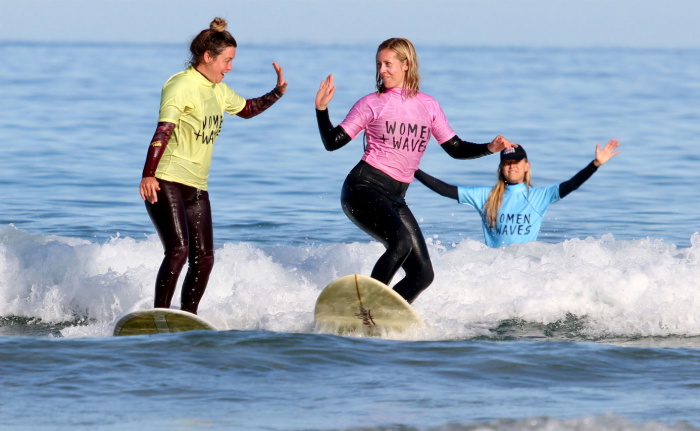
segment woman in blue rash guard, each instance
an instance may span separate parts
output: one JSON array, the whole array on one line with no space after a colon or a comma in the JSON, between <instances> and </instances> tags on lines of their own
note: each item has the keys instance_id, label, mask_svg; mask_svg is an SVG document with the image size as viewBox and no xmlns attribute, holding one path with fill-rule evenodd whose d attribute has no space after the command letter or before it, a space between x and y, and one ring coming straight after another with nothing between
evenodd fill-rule
<instances>
[{"instance_id":1,"label":"woman in blue rash guard","mask_svg":"<svg viewBox=\"0 0 700 431\"><path fill-rule=\"evenodd\" d=\"M486 244L490 247L497 247L536 240L539 233L543 217L549 206L563 198L576 189L592 176L599 167L618 154L619 140L613 139L608 142L604 148L600 149L600 144L596 145L595 159L569 180L554 186L535 188L531 186L531 172L526 152L522 146L501 151L498 173L498 181L494 187L461 187L450 185L418 169L415 173L415 178L432 190L439 194L456 200L461 204L468 204L478 210L482 218L482 227Z\"/></svg>"}]
</instances>

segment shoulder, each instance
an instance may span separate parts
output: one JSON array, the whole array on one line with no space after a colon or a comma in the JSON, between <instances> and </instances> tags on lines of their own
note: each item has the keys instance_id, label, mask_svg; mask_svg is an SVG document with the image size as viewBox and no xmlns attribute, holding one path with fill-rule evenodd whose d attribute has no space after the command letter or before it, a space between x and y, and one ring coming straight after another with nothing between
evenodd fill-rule
<instances>
[{"instance_id":1,"label":"shoulder","mask_svg":"<svg viewBox=\"0 0 700 431\"><path fill-rule=\"evenodd\" d=\"M219 82L221 83L216 84L216 89L222 93L228 95L237 95L237 94L229 85L224 82Z\"/></svg>"},{"instance_id":2,"label":"shoulder","mask_svg":"<svg viewBox=\"0 0 700 431\"><path fill-rule=\"evenodd\" d=\"M458 202L461 204L467 204L473 206L478 209L481 210L487 199L490 193L491 189L490 187L476 186L478 187L468 187L458 186Z\"/></svg>"},{"instance_id":3,"label":"shoulder","mask_svg":"<svg viewBox=\"0 0 700 431\"><path fill-rule=\"evenodd\" d=\"M530 188L529 194L531 200L553 202L560 199L559 190L560 184L553 185L544 187L536 187Z\"/></svg>"},{"instance_id":4,"label":"shoulder","mask_svg":"<svg viewBox=\"0 0 700 431\"><path fill-rule=\"evenodd\" d=\"M378 95L377 93L371 93L362 97L356 101L351 110L358 110L362 111L371 110L376 107L385 105L388 101L389 97L385 94Z\"/></svg>"},{"instance_id":5,"label":"shoulder","mask_svg":"<svg viewBox=\"0 0 700 431\"><path fill-rule=\"evenodd\" d=\"M163 86L161 94L161 104L165 103L179 105L187 104L193 87L191 79L187 75L185 70L170 77Z\"/></svg>"},{"instance_id":6,"label":"shoulder","mask_svg":"<svg viewBox=\"0 0 700 431\"><path fill-rule=\"evenodd\" d=\"M477 193L490 192L491 188L493 187L481 186L471 186L473 187L458 186L459 189L462 189L471 193Z\"/></svg>"},{"instance_id":7,"label":"shoulder","mask_svg":"<svg viewBox=\"0 0 700 431\"><path fill-rule=\"evenodd\" d=\"M458 186L458 192L466 196L488 196L493 188L491 187L480 186L470 187Z\"/></svg>"},{"instance_id":8,"label":"shoulder","mask_svg":"<svg viewBox=\"0 0 700 431\"><path fill-rule=\"evenodd\" d=\"M166 82L164 86L183 85L187 85L190 80L191 82L191 77L187 70L183 70L171 76Z\"/></svg>"},{"instance_id":9,"label":"shoulder","mask_svg":"<svg viewBox=\"0 0 700 431\"><path fill-rule=\"evenodd\" d=\"M541 187L530 187L530 193L545 194L550 193L554 190L558 190L560 184L555 184L557 185L553 185Z\"/></svg>"},{"instance_id":10,"label":"shoulder","mask_svg":"<svg viewBox=\"0 0 700 431\"><path fill-rule=\"evenodd\" d=\"M418 100L422 101L426 103L431 103L438 104L437 100L433 97L425 93L419 91L414 97Z\"/></svg>"},{"instance_id":11,"label":"shoulder","mask_svg":"<svg viewBox=\"0 0 700 431\"><path fill-rule=\"evenodd\" d=\"M171 98L184 97L184 95L190 94L197 89L196 80L186 70L175 74L167 80L163 87L162 92L163 97Z\"/></svg>"},{"instance_id":12,"label":"shoulder","mask_svg":"<svg viewBox=\"0 0 700 431\"><path fill-rule=\"evenodd\" d=\"M382 94L379 94L375 92L366 95L360 98L356 103L357 104L368 104L379 103L382 101L388 100L388 96L386 93Z\"/></svg>"},{"instance_id":13,"label":"shoulder","mask_svg":"<svg viewBox=\"0 0 700 431\"><path fill-rule=\"evenodd\" d=\"M442 114L442 109L437 100L433 97L425 93L419 92L411 99L415 100L415 103L419 103L421 105L430 113L437 118L440 118Z\"/></svg>"},{"instance_id":14,"label":"shoulder","mask_svg":"<svg viewBox=\"0 0 700 431\"><path fill-rule=\"evenodd\" d=\"M439 104L437 100L433 97L425 93L419 92L411 99L413 99L422 104L432 109L441 109Z\"/></svg>"}]
</instances>

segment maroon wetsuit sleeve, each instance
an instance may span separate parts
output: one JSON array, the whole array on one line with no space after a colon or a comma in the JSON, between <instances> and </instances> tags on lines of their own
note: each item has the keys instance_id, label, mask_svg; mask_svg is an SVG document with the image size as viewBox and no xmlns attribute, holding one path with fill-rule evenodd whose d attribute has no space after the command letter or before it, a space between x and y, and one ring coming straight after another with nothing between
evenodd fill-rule
<instances>
[{"instance_id":1,"label":"maroon wetsuit sleeve","mask_svg":"<svg viewBox=\"0 0 700 431\"><path fill-rule=\"evenodd\" d=\"M149 177L154 177L159 162L172 135L172 133L175 127L175 124L167 122L159 122L150 144L142 174L142 178Z\"/></svg>"},{"instance_id":2,"label":"maroon wetsuit sleeve","mask_svg":"<svg viewBox=\"0 0 700 431\"><path fill-rule=\"evenodd\" d=\"M252 99L247 99L245 106L241 111L236 114L238 116L247 119L251 118L261 113L273 105L278 100L283 96L278 91L276 87L275 89L260 97Z\"/></svg>"}]
</instances>

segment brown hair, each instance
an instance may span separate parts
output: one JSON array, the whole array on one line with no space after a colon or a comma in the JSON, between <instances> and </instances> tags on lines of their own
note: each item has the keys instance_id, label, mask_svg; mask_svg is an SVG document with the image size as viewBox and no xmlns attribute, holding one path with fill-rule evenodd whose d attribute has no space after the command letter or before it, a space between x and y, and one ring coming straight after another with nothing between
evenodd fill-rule
<instances>
[{"instance_id":1,"label":"brown hair","mask_svg":"<svg viewBox=\"0 0 700 431\"><path fill-rule=\"evenodd\" d=\"M214 57L218 56L223 51L230 46L237 47L237 43L235 39L227 30L227 23L224 19L217 17L211 23L209 29L202 30L193 40L190 46L191 58L189 64L194 67L200 64L203 60L203 56L207 51Z\"/></svg>"},{"instance_id":2,"label":"brown hair","mask_svg":"<svg viewBox=\"0 0 700 431\"><path fill-rule=\"evenodd\" d=\"M499 164L498 171L498 181L491 191L487 199L483 209L483 216L486 221L486 225L492 230L496 228L498 220L498 216L507 184L503 172L504 163L503 162ZM531 187L531 170L528 170L525 174L524 182L529 187Z\"/></svg>"},{"instance_id":3,"label":"brown hair","mask_svg":"<svg viewBox=\"0 0 700 431\"><path fill-rule=\"evenodd\" d=\"M381 50L391 49L396 55L399 61L408 65L408 69L405 74L404 85L404 89L406 96L411 97L415 96L419 91L420 77L418 71L418 61L417 54L413 45L409 40L402 38L390 38L381 43L377 49L377 56ZM376 75L376 84L377 92L381 94L387 91L383 84L378 69Z\"/></svg>"}]
</instances>

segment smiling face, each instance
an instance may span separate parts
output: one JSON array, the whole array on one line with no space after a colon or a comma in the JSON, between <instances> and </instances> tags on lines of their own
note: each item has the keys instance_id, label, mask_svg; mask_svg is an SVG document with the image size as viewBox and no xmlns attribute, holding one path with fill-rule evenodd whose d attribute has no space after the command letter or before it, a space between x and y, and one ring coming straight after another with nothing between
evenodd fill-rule
<instances>
[{"instance_id":1,"label":"smiling face","mask_svg":"<svg viewBox=\"0 0 700 431\"><path fill-rule=\"evenodd\" d=\"M203 61L196 66L195 68L210 81L214 83L220 83L224 78L225 74L232 70L232 62L236 54L236 48L232 46L229 46L222 51L218 56L213 57L210 52L206 52L203 57Z\"/></svg>"},{"instance_id":2,"label":"smiling face","mask_svg":"<svg viewBox=\"0 0 700 431\"><path fill-rule=\"evenodd\" d=\"M407 62L401 62L394 51L390 49L385 49L378 52L377 57L377 73L386 89L395 88L403 88L405 79L406 72L408 71L408 66Z\"/></svg>"},{"instance_id":3,"label":"smiling face","mask_svg":"<svg viewBox=\"0 0 700 431\"><path fill-rule=\"evenodd\" d=\"M529 172L530 168L529 162L525 158L518 161L514 160L507 160L503 162L501 169L502 174L508 184L517 184L522 183L525 179L527 172Z\"/></svg>"}]
</instances>

